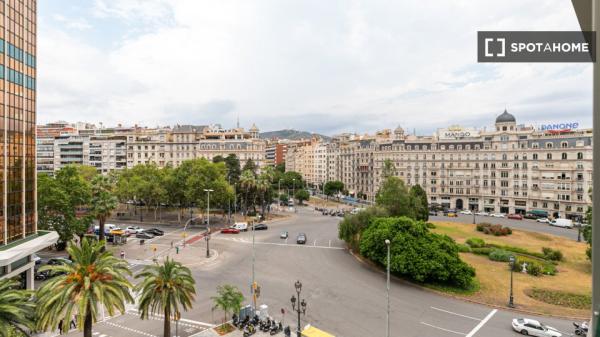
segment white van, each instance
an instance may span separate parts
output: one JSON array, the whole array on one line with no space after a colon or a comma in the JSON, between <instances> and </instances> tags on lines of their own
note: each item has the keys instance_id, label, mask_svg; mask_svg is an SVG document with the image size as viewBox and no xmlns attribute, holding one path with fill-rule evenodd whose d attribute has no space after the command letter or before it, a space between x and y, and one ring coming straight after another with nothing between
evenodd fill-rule
<instances>
[{"instance_id":1,"label":"white van","mask_svg":"<svg viewBox=\"0 0 600 337\"><path fill-rule=\"evenodd\" d=\"M549 224L552 226L567 228L573 228L573 224L572 220L568 219L555 219Z\"/></svg>"},{"instance_id":2,"label":"white van","mask_svg":"<svg viewBox=\"0 0 600 337\"><path fill-rule=\"evenodd\" d=\"M236 222L232 227L241 231L247 231L248 229L248 224L245 222Z\"/></svg>"}]
</instances>

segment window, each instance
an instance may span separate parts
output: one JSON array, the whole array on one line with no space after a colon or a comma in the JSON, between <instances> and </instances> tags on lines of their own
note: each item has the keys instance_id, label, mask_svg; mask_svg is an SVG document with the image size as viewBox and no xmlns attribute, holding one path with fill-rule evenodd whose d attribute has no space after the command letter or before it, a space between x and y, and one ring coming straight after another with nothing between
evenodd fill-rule
<instances>
[{"instance_id":1,"label":"window","mask_svg":"<svg viewBox=\"0 0 600 337\"><path fill-rule=\"evenodd\" d=\"M582 160L583 158L583 154L582 152L578 152L577 154L577 158L578 160Z\"/></svg>"},{"instance_id":2,"label":"window","mask_svg":"<svg viewBox=\"0 0 600 337\"><path fill-rule=\"evenodd\" d=\"M568 147L568 143L563 141L562 143L561 141L561 148L567 148Z\"/></svg>"},{"instance_id":3,"label":"window","mask_svg":"<svg viewBox=\"0 0 600 337\"><path fill-rule=\"evenodd\" d=\"M567 158L567 153L562 153L561 158L562 160L566 160Z\"/></svg>"},{"instance_id":4,"label":"window","mask_svg":"<svg viewBox=\"0 0 600 337\"><path fill-rule=\"evenodd\" d=\"M538 154L533 154L533 160L538 160Z\"/></svg>"},{"instance_id":5,"label":"window","mask_svg":"<svg viewBox=\"0 0 600 337\"><path fill-rule=\"evenodd\" d=\"M553 143L549 142L546 143L546 148L553 148Z\"/></svg>"},{"instance_id":6,"label":"window","mask_svg":"<svg viewBox=\"0 0 600 337\"><path fill-rule=\"evenodd\" d=\"M547 153L547 159L550 160L552 159L552 154L551 153Z\"/></svg>"}]
</instances>

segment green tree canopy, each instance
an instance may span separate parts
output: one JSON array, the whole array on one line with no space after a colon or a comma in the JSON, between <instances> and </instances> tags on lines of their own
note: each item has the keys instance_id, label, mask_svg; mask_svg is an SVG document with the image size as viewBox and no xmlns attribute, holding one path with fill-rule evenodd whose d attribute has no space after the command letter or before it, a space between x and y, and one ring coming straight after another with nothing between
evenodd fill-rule
<instances>
[{"instance_id":1,"label":"green tree canopy","mask_svg":"<svg viewBox=\"0 0 600 337\"><path fill-rule=\"evenodd\" d=\"M299 189L298 191L297 189L294 196L297 201L298 199L299 204L302 205L303 201L309 200L310 196L309 192L307 190L303 189Z\"/></svg>"},{"instance_id":2,"label":"green tree canopy","mask_svg":"<svg viewBox=\"0 0 600 337\"><path fill-rule=\"evenodd\" d=\"M343 191L344 190L344 186L343 182L339 181L327 181L323 187L324 193L326 196L330 197Z\"/></svg>"},{"instance_id":3,"label":"green tree canopy","mask_svg":"<svg viewBox=\"0 0 600 337\"><path fill-rule=\"evenodd\" d=\"M348 244L352 249L357 250L361 234L366 227L370 224L373 219L381 217L388 217L389 213L386 209L380 206L373 206L354 214L350 214L345 216L338 226L338 237L348 243Z\"/></svg>"},{"instance_id":4,"label":"green tree canopy","mask_svg":"<svg viewBox=\"0 0 600 337\"><path fill-rule=\"evenodd\" d=\"M226 161L224 160L226 159L222 156L220 155L216 155L218 156L213 157L212 161L214 162L212 163L218 163Z\"/></svg>"},{"instance_id":5,"label":"green tree canopy","mask_svg":"<svg viewBox=\"0 0 600 337\"><path fill-rule=\"evenodd\" d=\"M190 161L190 170L189 175L186 180L185 190L186 198L196 203L196 207L207 208L207 203L208 195L205 189L213 190L210 195L211 208L218 206L225 206L233 195L233 188L228 184L226 176L227 171L224 163L213 163L203 158Z\"/></svg>"},{"instance_id":6,"label":"green tree canopy","mask_svg":"<svg viewBox=\"0 0 600 337\"><path fill-rule=\"evenodd\" d=\"M390 240L391 261L390 268L391 272L421 283L436 283L452 285L465 289L471 288L475 270L460 259L458 247L454 240L446 235L441 235L429 232L426 223L421 221L416 221L407 217L395 217L393 218L375 218L364 231L360 240L360 251L362 255L382 265L387 265L387 247L385 243L386 239Z\"/></svg>"},{"instance_id":7,"label":"green tree canopy","mask_svg":"<svg viewBox=\"0 0 600 337\"><path fill-rule=\"evenodd\" d=\"M242 170L241 169L240 162L236 155L234 154L230 154L225 158L225 162L227 170L227 178L234 186L239 181Z\"/></svg>"},{"instance_id":8,"label":"green tree canopy","mask_svg":"<svg viewBox=\"0 0 600 337\"><path fill-rule=\"evenodd\" d=\"M47 265L40 268L41 271L48 270L58 275L46 281L38 290L36 295L37 301L36 311L37 317L37 328L43 331L53 331L57 329L61 321L70 322L73 315L77 315L77 327L84 332L84 337L92 337L92 324L97 321L98 311L101 307L105 308L111 316L115 314L115 309L123 314L125 310L125 303L130 303L134 301L130 293L131 283L124 277L131 274L127 262L113 256L111 252L103 251L104 246L102 242L93 242L87 239L83 239L80 246L71 244L67 249L73 263L54 265ZM67 330L70 324L62 324L63 330Z\"/></svg>"},{"instance_id":9,"label":"green tree canopy","mask_svg":"<svg viewBox=\"0 0 600 337\"><path fill-rule=\"evenodd\" d=\"M109 178L101 175L97 175L92 179L91 184L92 197L90 203L90 213L97 219L99 226L99 238L102 243L105 237L104 227L107 219L118 204L118 200L113 193L113 186Z\"/></svg>"},{"instance_id":10,"label":"green tree canopy","mask_svg":"<svg viewBox=\"0 0 600 337\"><path fill-rule=\"evenodd\" d=\"M376 204L384 208L389 212L390 216L412 216L412 211L410 207L410 202L409 193L404 183L400 178L392 176L384 180L376 196Z\"/></svg>"},{"instance_id":11,"label":"green tree canopy","mask_svg":"<svg viewBox=\"0 0 600 337\"><path fill-rule=\"evenodd\" d=\"M0 282L0 337L8 337L17 336L12 331L21 333L22 335L29 336L35 325L35 304L32 299L33 292L19 289L19 281L8 279L2 279Z\"/></svg>"},{"instance_id":12,"label":"green tree canopy","mask_svg":"<svg viewBox=\"0 0 600 337\"><path fill-rule=\"evenodd\" d=\"M223 310L224 314L224 322L227 321L227 315L229 312L233 313L237 313L239 312L244 301L244 297L237 287L230 285L227 284L218 286L217 291L217 296L211 297L214 304L213 309L219 309Z\"/></svg>"},{"instance_id":13,"label":"green tree canopy","mask_svg":"<svg viewBox=\"0 0 600 337\"><path fill-rule=\"evenodd\" d=\"M413 215L413 217L417 220L427 221L429 216L429 212L427 195L424 189L418 184L412 186L409 192L410 203Z\"/></svg>"},{"instance_id":14,"label":"green tree canopy","mask_svg":"<svg viewBox=\"0 0 600 337\"><path fill-rule=\"evenodd\" d=\"M386 179L391 177L396 176L397 172L396 168L392 160L390 159L385 159L383 163L382 171L381 175L383 179Z\"/></svg>"},{"instance_id":15,"label":"green tree canopy","mask_svg":"<svg viewBox=\"0 0 600 337\"><path fill-rule=\"evenodd\" d=\"M170 326L170 321L172 316L184 311L191 309L195 294L195 282L189 269L180 263L168 258L162 264L158 264L146 266L135 278L143 279L135 288L136 292L140 292L139 305L139 310L142 319L148 319L149 315L159 313L164 315L164 324L163 337L171 337Z\"/></svg>"},{"instance_id":16,"label":"green tree canopy","mask_svg":"<svg viewBox=\"0 0 600 337\"><path fill-rule=\"evenodd\" d=\"M258 169L255 163L252 159L248 159L244 165L243 169L242 167L242 172L245 171L250 171L254 173L256 175Z\"/></svg>"}]
</instances>

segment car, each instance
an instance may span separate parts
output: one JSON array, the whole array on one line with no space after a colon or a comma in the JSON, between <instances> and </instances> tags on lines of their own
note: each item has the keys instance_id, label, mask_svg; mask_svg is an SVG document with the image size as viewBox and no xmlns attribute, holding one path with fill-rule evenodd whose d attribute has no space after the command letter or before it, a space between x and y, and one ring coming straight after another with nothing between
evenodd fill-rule
<instances>
[{"instance_id":1,"label":"car","mask_svg":"<svg viewBox=\"0 0 600 337\"><path fill-rule=\"evenodd\" d=\"M543 324L536 320L525 318L516 318L512 320L512 326L515 331L520 333L524 335L539 336L546 337L560 337L563 335L557 329L547 326Z\"/></svg>"},{"instance_id":2,"label":"car","mask_svg":"<svg viewBox=\"0 0 600 337\"><path fill-rule=\"evenodd\" d=\"M296 244L305 244L307 240L306 235L307 234L301 233L299 234L298 234L296 242L298 243Z\"/></svg>"},{"instance_id":3,"label":"car","mask_svg":"<svg viewBox=\"0 0 600 337\"><path fill-rule=\"evenodd\" d=\"M144 231L144 229L138 226L129 226L125 228L125 231L130 234L135 234L140 233Z\"/></svg>"},{"instance_id":4,"label":"car","mask_svg":"<svg viewBox=\"0 0 600 337\"><path fill-rule=\"evenodd\" d=\"M152 228L142 231L148 233L149 233L155 236L162 236L164 235L164 231L157 228Z\"/></svg>"},{"instance_id":5,"label":"car","mask_svg":"<svg viewBox=\"0 0 600 337\"><path fill-rule=\"evenodd\" d=\"M506 217L509 219L518 220L522 220L523 218L524 217L520 214L510 214Z\"/></svg>"},{"instance_id":6,"label":"car","mask_svg":"<svg viewBox=\"0 0 600 337\"><path fill-rule=\"evenodd\" d=\"M487 216L491 215L487 212L483 211L478 211L480 212L476 212L475 215L478 216Z\"/></svg>"},{"instance_id":7,"label":"car","mask_svg":"<svg viewBox=\"0 0 600 337\"><path fill-rule=\"evenodd\" d=\"M505 216L505 214L501 213L491 213L490 216L493 217L500 218L504 218Z\"/></svg>"},{"instance_id":8,"label":"car","mask_svg":"<svg viewBox=\"0 0 600 337\"><path fill-rule=\"evenodd\" d=\"M286 231L284 231L280 233L280 238L283 239L287 239L288 237L288 232Z\"/></svg>"},{"instance_id":9,"label":"car","mask_svg":"<svg viewBox=\"0 0 600 337\"><path fill-rule=\"evenodd\" d=\"M573 224L572 220L568 219L556 219L552 221L551 220L550 225L553 226L565 228L573 228Z\"/></svg>"},{"instance_id":10,"label":"car","mask_svg":"<svg viewBox=\"0 0 600 337\"><path fill-rule=\"evenodd\" d=\"M149 232L144 231L142 232L136 233L136 238L143 239L153 239L154 237L154 235L153 234Z\"/></svg>"},{"instance_id":11,"label":"car","mask_svg":"<svg viewBox=\"0 0 600 337\"><path fill-rule=\"evenodd\" d=\"M240 232L240 230L236 228L231 228L231 227L229 228L225 228L220 231L223 234L239 234Z\"/></svg>"},{"instance_id":12,"label":"car","mask_svg":"<svg viewBox=\"0 0 600 337\"><path fill-rule=\"evenodd\" d=\"M461 213L459 214L467 215L471 215L474 213L470 210L463 210L459 212Z\"/></svg>"},{"instance_id":13,"label":"car","mask_svg":"<svg viewBox=\"0 0 600 337\"><path fill-rule=\"evenodd\" d=\"M259 223L259 224L254 225L254 229L257 230L267 230L268 228L268 226L267 225L263 223Z\"/></svg>"},{"instance_id":14,"label":"car","mask_svg":"<svg viewBox=\"0 0 600 337\"><path fill-rule=\"evenodd\" d=\"M536 222L541 223L548 223L548 225L551 221L547 218L540 218L536 219Z\"/></svg>"}]
</instances>

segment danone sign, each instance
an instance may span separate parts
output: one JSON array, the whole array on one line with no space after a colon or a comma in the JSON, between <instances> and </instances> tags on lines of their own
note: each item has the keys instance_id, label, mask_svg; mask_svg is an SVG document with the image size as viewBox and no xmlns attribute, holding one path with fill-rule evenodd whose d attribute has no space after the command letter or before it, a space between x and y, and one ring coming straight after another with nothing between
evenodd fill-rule
<instances>
[{"instance_id":1,"label":"danone sign","mask_svg":"<svg viewBox=\"0 0 600 337\"><path fill-rule=\"evenodd\" d=\"M540 131L561 130L571 130L576 129L580 126L578 122L562 122L560 123L541 124L538 128Z\"/></svg>"},{"instance_id":2,"label":"danone sign","mask_svg":"<svg viewBox=\"0 0 600 337\"><path fill-rule=\"evenodd\" d=\"M479 137L479 131L473 129L467 128L463 128L459 126L454 126L444 129L438 129L438 139L455 139L468 138Z\"/></svg>"}]
</instances>

